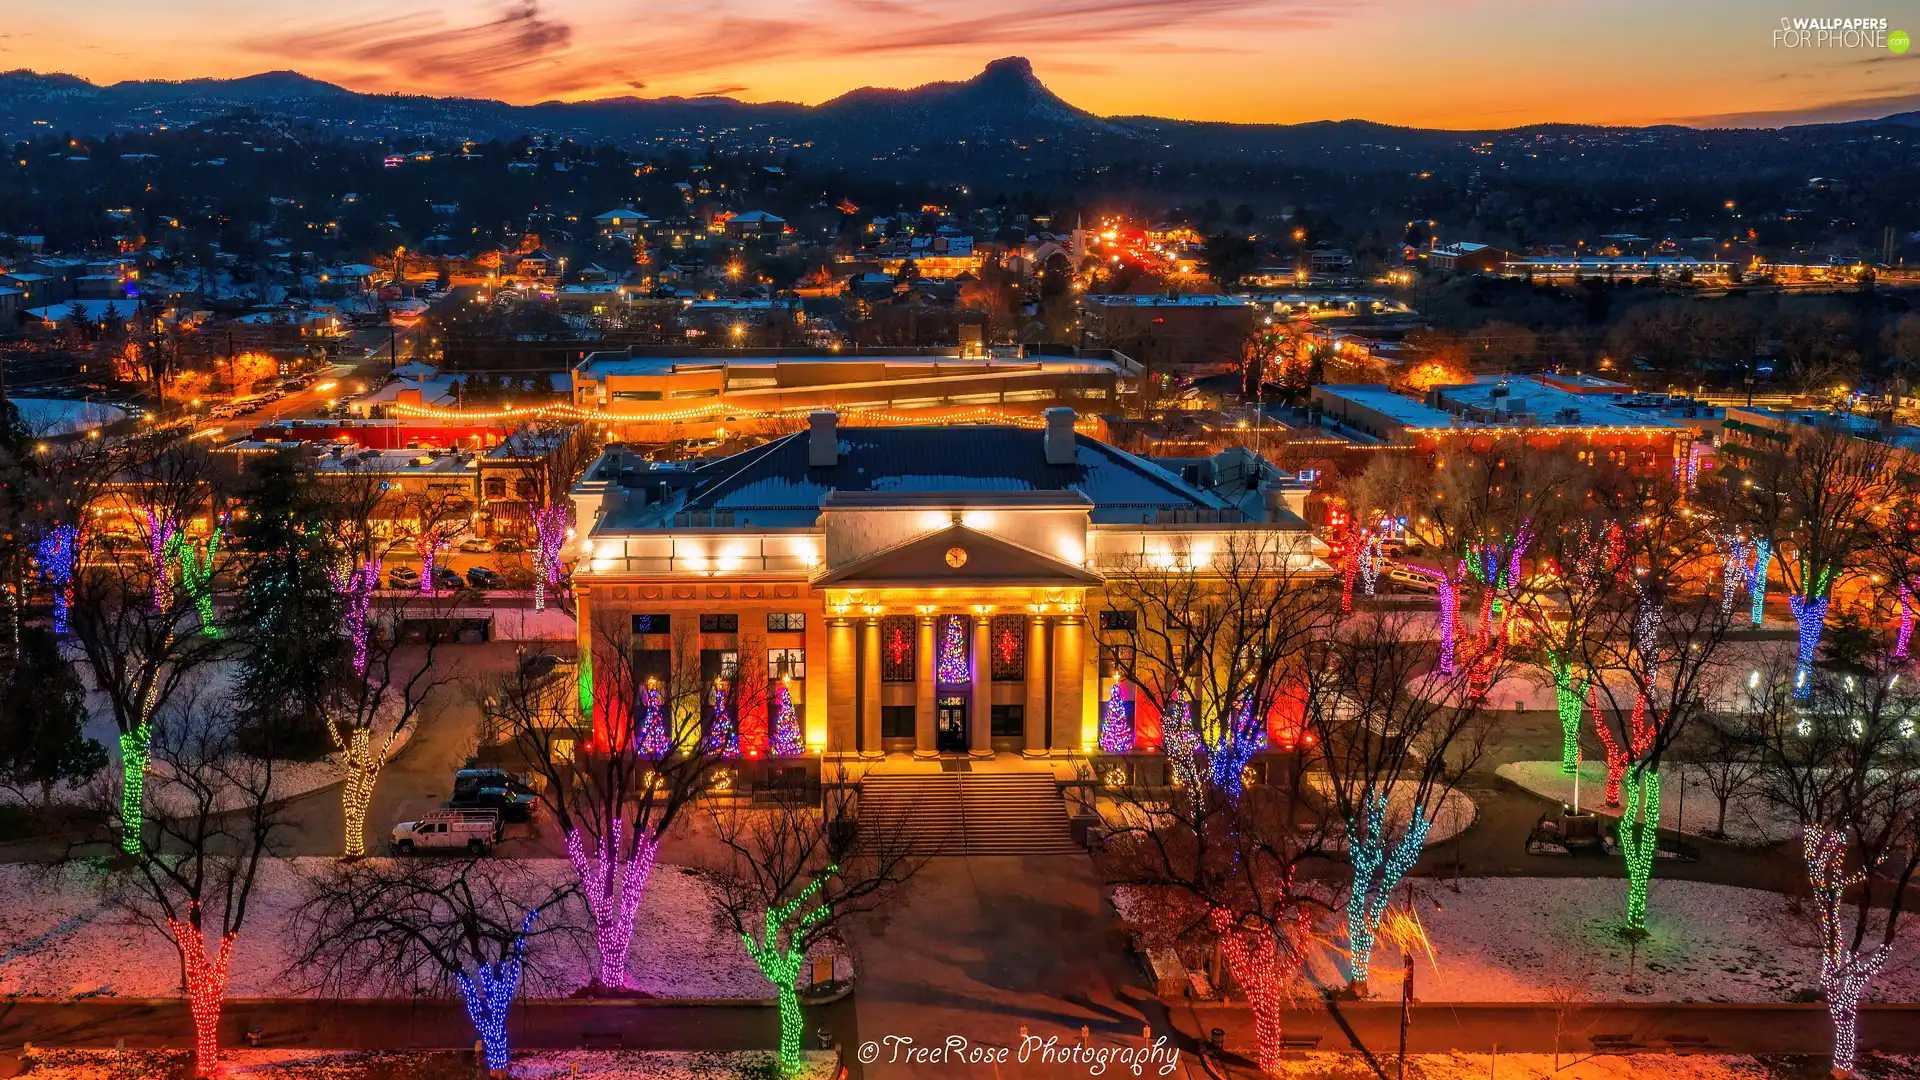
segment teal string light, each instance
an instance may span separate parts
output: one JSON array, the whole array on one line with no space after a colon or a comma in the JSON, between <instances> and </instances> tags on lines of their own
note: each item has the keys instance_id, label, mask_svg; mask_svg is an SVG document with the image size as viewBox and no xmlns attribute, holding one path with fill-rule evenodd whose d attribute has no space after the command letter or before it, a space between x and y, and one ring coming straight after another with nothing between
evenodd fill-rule
<instances>
[{"instance_id":1,"label":"teal string light","mask_svg":"<svg viewBox=\"0 0 1920 1080\"><path fill-rule=\"evenodd\" d=\"M1349 821L1348 853L1353 875L1347 909L1350 977L1354 982L1366 981L1377 929L1397 885L1418 861L1433 819L1424 806L1416 805L1412 809L1406 831L1390 849L1386 846L1385 819L1389 801L1388 796L1369 787L1361 797L1361 821Z\"/></svg>"}]
</instances>

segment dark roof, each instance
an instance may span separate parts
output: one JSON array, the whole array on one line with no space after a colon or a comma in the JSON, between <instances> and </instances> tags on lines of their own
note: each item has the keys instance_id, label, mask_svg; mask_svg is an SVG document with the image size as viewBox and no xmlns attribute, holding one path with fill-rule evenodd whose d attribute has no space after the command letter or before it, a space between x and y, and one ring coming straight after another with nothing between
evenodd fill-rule
<instances>
[{"instance_id":1,"label":"dark roof","mask_svg":"<svg viewBox=\"0 0 1920 1080\"><path fill-rule=\"evenodd\" d=\"M1135 523L1152 520L1158 510L1223 510L1232 504L1196 488L1148 462L1093 439L1076 434L1074 463L1066 465L1047 464L1041 430L1007 426L839 427L837 464L819 468L808 466L809 432L800 432L716 462L701 471L719 479L703 484L689 496L686 511L729 511L754 524L775 525L782 513L802 515L809 525L831 492L915 493L1080 492L1092 503L1091 520L1097 523Z\"/></svg>"}]
</instances>

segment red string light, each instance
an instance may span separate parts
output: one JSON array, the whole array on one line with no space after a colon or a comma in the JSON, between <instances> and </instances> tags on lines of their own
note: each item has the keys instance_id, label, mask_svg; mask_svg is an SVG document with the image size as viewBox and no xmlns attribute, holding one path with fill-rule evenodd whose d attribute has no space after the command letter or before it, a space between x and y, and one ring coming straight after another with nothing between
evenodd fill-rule
<instances>
[{"instance_id":1,"label":"red string light","mask_svg":"<svg viewBox=\"0 0 1920 1080\"><path fill-rule=\"evenodd\" d=\"M176 940L183 961L184 983L195 1028L196 1067L201 1075L212 1075L218 1059L218 1025L223 1003L232 949L237 933L230 932L223 934L215 957L209 960L203 931L197 926L199 901L192 901L186 922L168 919L168 925Z\"/></svg>"}]
</instances>

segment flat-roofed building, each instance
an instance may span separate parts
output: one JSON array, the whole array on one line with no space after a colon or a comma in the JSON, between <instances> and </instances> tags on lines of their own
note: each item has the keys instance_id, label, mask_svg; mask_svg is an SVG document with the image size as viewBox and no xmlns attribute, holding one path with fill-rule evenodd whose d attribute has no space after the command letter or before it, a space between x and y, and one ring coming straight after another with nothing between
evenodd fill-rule
<instances>
[{"instance_id":1,"label":"flat-roofed building","mask_svg":"<svg viewBox=\"0 0 1920 1080\"><path fill-rule=\"evenodd\" d=\"M1103 349L993 356L973 350L884 350L861 352L755 350L727 351L635 349L590 354L573 369L573 406L610 425L616 438L636 440L697 437L722 427L738 430L743 423L799 421L813 408L835 408L871 423L1008 420L1035 424L1044 408L1065 405L1091 412L1117 411L1122 393L1130 393L1139 368L1126 356Z\"/></svg>"}]
</instances>

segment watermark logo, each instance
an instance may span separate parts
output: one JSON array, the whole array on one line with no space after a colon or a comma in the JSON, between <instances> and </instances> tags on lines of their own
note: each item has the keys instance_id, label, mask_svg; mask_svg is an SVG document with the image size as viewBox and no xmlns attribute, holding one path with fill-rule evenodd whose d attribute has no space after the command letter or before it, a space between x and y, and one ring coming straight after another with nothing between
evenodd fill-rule
<instances>
[{"instance_id":1,"label":"watermark logo","mask_svg":"<svg viewBox=\"0 0 1920 1080\"><path fill-rule=\"evenodd\" d=\"M1905 31L1891 30L1887 19L1878 17L1792 17L1782 16L1772 34L1772 44L1777 49L1884 49L1900 55L1910 47L1910 36Z\"/></svg>"},{"instance_id":2,"label":"watermark logo","mask_svg":"<svg viewBox=\"0 0 1920 1080\"><path fill-rule=\"evenodd\" d=\"M857 1060L863 1064L937 1065L987 1067L997 1075L1000 1066L1037 1065L1050 1067L1045 1075L1058 1076L1060 1067L1091 1077L1104 1077L1110 1072L1140 1077L1173 1075L1179 1067L1180 1050L1163 1035L1134 1044L1094 1045L1082 1034L1081 1041L1063 1041L1059 1037L1031 1035L1023 1026L1017 1044L1001 1045L974 1042L956 1033L935 1042L920 1042L911 1036L890 1034L879 1039L862 1042L856 1049Z\"/></svg>"}]
</instances>

